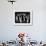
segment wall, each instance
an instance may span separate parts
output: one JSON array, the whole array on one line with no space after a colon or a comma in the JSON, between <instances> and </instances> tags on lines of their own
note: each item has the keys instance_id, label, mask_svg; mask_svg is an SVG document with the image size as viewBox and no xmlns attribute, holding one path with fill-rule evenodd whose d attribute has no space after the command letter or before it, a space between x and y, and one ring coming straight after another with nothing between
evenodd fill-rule
<instances>
[{"instance_id":1,"label":"wall","mask_svg":"<svg viewBox=\"0 0 46 46\"><path fill-rule=\"evenodd\" d=\"M0 0L0 40L12 40L10 39L14 40L17 36L18 32L25 32L30 34L32 39L35 40L39 41L41 40L45 41L43 40L46 40L46 35L45 37L46 33L46 1L44 0L17 0L16 3L13 4L13 5L9 2L6 0ZM14 12L17 10L31 10L32 8L33 12L33 25L31 26L15 26L14 23Z\"/></svg>"}]
</instances>

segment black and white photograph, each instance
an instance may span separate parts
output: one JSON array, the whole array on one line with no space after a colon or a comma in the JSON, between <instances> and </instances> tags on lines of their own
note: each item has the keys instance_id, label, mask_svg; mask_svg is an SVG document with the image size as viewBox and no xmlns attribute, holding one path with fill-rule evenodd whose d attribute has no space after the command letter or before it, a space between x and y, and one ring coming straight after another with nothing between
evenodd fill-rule
<instances>
[{"instance_id":1,"label":"black and white photograph","mask_svg":"<svg viewBox=\"0 0 46 46\"><path fill-rule=\"evenodd\" d=\"M16 12L15 15L15 23L30 23L30 12Z\"/></svg>"}]
</instances>

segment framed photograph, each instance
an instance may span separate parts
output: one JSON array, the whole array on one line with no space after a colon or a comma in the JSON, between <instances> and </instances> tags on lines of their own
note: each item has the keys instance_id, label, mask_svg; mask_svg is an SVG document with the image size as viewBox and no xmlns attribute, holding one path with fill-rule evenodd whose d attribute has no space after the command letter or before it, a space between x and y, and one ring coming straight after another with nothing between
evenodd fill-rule
<instances>
[{"instance_id":1,"label":"framed photograph","mask_svg":"<svg viewBox=\"0 0 46 46\"><path fill-rule=\"evenodd\" d=\"M16 11L15 14L15 25L20 26L28 26L32 25L32 10L30 11L26 10L28 11Z\"/></svg>"}]
</instances>

